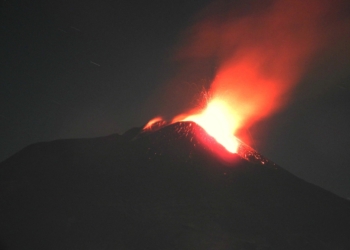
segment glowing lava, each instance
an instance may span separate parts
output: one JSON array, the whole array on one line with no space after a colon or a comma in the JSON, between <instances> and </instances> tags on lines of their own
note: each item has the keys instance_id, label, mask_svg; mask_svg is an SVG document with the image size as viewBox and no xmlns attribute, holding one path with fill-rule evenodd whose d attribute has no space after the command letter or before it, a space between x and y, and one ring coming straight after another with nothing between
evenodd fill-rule
<instances>
[{"instance_id":1,"label":"glowing lava","mask_svg":"<svg viewBox=\"0 0 350 250\"><path fill-rule=\"evenodd\" d=\"M194 122L205 130L207 134L214 138L217 142L223 146L229 153L237 153L240 143L236 137L234 136L234 132L240 127L242 118L240 120L238 114L223 99L218 98L214 98L209 101L204 109L200 110L195 110L188 114L183 114L178 116L173 119L171 123L174 123L183 121L190 122ZM158 116L150 120L143 128L143 130L148 130L157 129L168 123Z\"/></svg>"},{"instance_id":2,"label":"glowing lava","mask_svg":"<svg viewBox=\"0 0 350 250\"><path fill-rule=\"evenodd\" d=\"M206 108L197 114L189 115L180 121L192 121L200 126L211 136L219 143L223 146L231 153L236 153L239 145L239 143L233 134L238 126L238 122L233 115L234 113L232 110L225 102L218 99L213 99L208 103Z\"/></svg>"},{"instance_id":3,"label":"glowing lava","mask_svg":"<svg viewBox=\"0 0 350 250\"><path fill-rule=\"evenodd\" d=\"M158 116L159 117L156 117L150 120L143 128L144 130L151 129L156 123L161 122L163 121L162 117Z\"/></svg>"}]
</instances>

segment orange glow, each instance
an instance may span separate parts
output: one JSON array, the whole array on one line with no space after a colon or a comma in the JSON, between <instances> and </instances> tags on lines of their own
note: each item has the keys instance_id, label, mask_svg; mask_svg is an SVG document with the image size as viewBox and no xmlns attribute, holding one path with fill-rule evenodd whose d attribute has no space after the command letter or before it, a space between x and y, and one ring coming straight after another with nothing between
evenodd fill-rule
<instances>
[{"instance_id":1,"label":"orange glow","mask_svg":"<svg viewBox=\"0 0 350 250\"><path fill-rule=\"evenodd\" d=\"M162 117L158 116L159 117L156 117L150 120L143 128L143 130L151 129L154 124L158 122L163 121Z\"/></svg>"},{"instance_id":2,"label":"orange glow","mask_svg":"<svg viewBox=\"0 0 350 250\"><path fill-rule=\"evenodd\" d=\"M227 150L232 153L236 153L239 143L233 135L233 133L238 126L238 122L233 115L234 113L228 105L224 102L220 100L214 99L208 103L207 107L200 113L191 115L181 120L184 121L192 121L199 125L210 135L219 143L224 146Z\"/></svg>"},{"instance_id":3,"label":"orange glow","mask_svg":"<svg viewBox=\"0 0 350 250\"><path fill-rule=\"evenodd\" d=\"M199 125L230 152L235 153L239 144L236 138L238 131L240 136L247 137L247 132L253 125L283 109L294 95L298 94L297 86L316 58L337 40L348 41L348 32L350 25L347 19L341 19L342 1L322 0L295 1L291 0L252 1L252 4L242 5L242 11L235 1L220 0L212 3L198 15L196 21L184 34L184 38L177 48L174 59L183 66L169 89L161 92L162 97L161 102L159 114L180 113L172 122L193 121ZM198 99L197 93L201 88L208 90L209 99L206 107L200 110L196 109L186 113L189 108L193 107L193 101ZM201 83L210 79L211 84Z\"/></svg>"}]
</instances>

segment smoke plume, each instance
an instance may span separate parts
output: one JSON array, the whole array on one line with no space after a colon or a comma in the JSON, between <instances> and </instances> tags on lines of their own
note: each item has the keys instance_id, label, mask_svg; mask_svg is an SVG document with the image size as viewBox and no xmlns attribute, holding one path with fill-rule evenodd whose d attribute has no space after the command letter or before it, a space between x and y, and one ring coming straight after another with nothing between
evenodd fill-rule
<instances>
[{"instance_id":1,"label":"smoke plume","mask_svg":"<svg viewBox=\"0 0 350 250\"><path fill-rule=\"evenodd\" d=\"M200 82L211 77L210 84L206 87L211 97L223 100L232 108L233 115L237 120L239 127L248 127L257 121L276 112L285 106L289 101L297 84L318 55L330 48L337 46L345 46L349 40L349 21L344 2L339 1L307 0L303 1L287 0L277 0L275 1L248 1L244 2L222 1L213 2L198 14L192 26L184 32L182 40L175 53L175 60L183 69L173 81L167 96L172 95L173 99L182 99L181 104L188 104L188 100L194 97L196 92L201 91L200 87L194 88L187 82L194 82L201 86Z\"/></svg>"}]
</instances>

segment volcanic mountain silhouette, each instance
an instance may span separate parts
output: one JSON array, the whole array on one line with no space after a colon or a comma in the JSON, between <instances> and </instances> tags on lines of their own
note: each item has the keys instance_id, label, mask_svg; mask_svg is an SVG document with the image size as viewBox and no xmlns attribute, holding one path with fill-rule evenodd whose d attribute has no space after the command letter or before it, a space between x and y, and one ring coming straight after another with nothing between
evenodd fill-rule
<instances>
[{"instance_id":1,"label":"volcanic mountain silhouette","mask_svg":"<svg viewBox=\"0 0 350 250\"><path fill-rule=\"evenodd\" d=\"M191 122L181 122L146 131L135 127L124 134L90 139L72 139L38 143L28 146L0 164L0 240L2 249L157 249L161 250L180 249L231 249L279 249L350 249L350 202L296 177L266 159L248 147L241 149L240 153L231 157L229 162L222 160L212 148L221 148L202 128Z\"/></svg>"}]
</instances>

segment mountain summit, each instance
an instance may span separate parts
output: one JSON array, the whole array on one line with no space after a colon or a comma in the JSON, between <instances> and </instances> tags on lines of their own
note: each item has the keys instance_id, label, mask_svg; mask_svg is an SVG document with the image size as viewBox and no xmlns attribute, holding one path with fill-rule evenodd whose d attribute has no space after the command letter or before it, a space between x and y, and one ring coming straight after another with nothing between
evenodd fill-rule
<instances>
[{"instance_id":1,"label":"mountain summit","mask_svg":"<svg viewBox=\"0 0 350 250\"><path fill-rule=\"evenodd\" d=\"M200 127L193 122L181 122L149 129L135 128L123 134L89 139L72 139L38 143L28 146L0 164L0 248L5 249L139 249L180 250L207 249L253 250L284 249L350 249L350 202L294 176L242 143L237 154L230 154Z\"/></svg>"}]
</instances>

